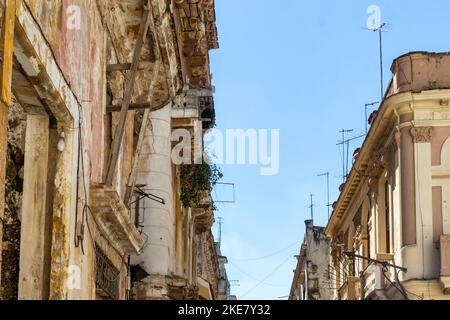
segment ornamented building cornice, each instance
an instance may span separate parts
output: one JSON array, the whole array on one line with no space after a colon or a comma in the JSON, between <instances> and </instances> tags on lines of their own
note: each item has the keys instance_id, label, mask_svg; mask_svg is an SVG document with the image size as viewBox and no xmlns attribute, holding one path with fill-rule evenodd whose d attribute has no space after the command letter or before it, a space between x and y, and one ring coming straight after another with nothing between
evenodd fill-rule
<instances>
[{"instance_id":1,"label":"ornamented building cornice","mask_svg":"<svg viewBox=\"0 0 450 320\"><path fill-rule=\"evenodd\" d=\"M432 135L433 129L432 127L415 127L411 128L410 133L413 139L414 143L430 143L432 139Z\"/></svg>"},{"instance_id":2,"label":"ornamented building cornice","mask_svg":"<svg viewBox=\"0 0 450 320\"><path fill-rule=\"evenodd\" d=\"M394 60L391 68L393 77L385 96L363 144L345 184L342 187L339 198L333 208L333 213L326 229L327 236L333 235L346 216L348 208L353 203L355 194L361 188L361 184L368 179L374 190L376 181L375 177L380 164L374 163L373 155L382 143L389 138L389 132L393 132L393 146L394 150L402 147L400 142L402 133L395 129L396 124L402 126L401 117L408 114L414 118L415 111L431 106L439 111L448 99L450 86L450 67L450 53L411 52ZM424 126L414 128L409 132L415 143L431 143L432 128ZM383 167L389 171L390 164ZM402 123L410 121L406 120Z\"/></svg>"}]
</instances>

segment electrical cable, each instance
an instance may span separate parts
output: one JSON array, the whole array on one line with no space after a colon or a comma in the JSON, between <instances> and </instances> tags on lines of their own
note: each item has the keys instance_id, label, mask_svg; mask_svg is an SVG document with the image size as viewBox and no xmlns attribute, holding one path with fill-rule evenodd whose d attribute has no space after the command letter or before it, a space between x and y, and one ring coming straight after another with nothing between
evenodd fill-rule
<instances>
[{"instance_id":1,"label":"electrical cable","mask_svg":"<svg viewBox=\"0 0 450 320\"><path fill-rule=\"evenodd\" d=\"M268 279L274 274L291 258L293 254L291 254L278 266L265 277L261 282L257 284L249 290L243 295L242 294L242 299L252 292L261 285L262 285L262 283Z\"/></svg>"},{"instance_id":2,"label":"electrical cable","mask_svg":"<svg viewBox=\"0 0 450 320\"><path fill-rule=\"evenodd\" d=\"M255 281L258 282L262 282L264 285L272 287L285 287L285 285L278 285L265 282L260 279L256 278L250 274L245 271L234 263L230 261L228 262L241 273L246 276L250 279Z\"/></svg>"},{"instance_id":3,"label":"electrical cable","mask_svg":"<svg viewBox=\"0 0 450 320\"><path fill-rule=\"evenodd\" d=\"M86 183L85 174L84 157L81 153L81 167L82 177L84 196L84 203L82 213L82 225L86 224L88 232L93 242L95 243L95 239L93 236L89 223L88 219L89 213L94 216L92 210L87 202L88 197ZM127 262L121 252L112 244L108 238L106 238L100 231L100 236L106 240L111 247L118 255L123 263L120 270L122 272L124 265L127 265ZM81 133L83 120L82 122L82 113L80 108L79 113L79 127L78 125L79 133L79 145L81 150L84 150L83 145L82 135ZM92 219L99 230L100 228L95 218Z\"/></svg>"},{"instance_id":4,"label":"electrical cable","mask_svg":"<svg viewBox=\"0 0 450 320\"><path fill-rule=\"evenodd\" d=\"M277 255L285 251L302 242L303 241L296 241L296 242L292 244L287 247L281 249L275 252L258 258L242 259L233 259L236 261L244 261L242 262L249 261L254 261L263 260Z\"/></svg>"},{"instance_id":5,"label":"electrical cable","mask_svg":"<svg viewBox=\"0 0 450 320\"><path fill-rule=\"evenodd\" d=\"M78 227L78 206L79 196L79 187L80 171L80 167L82 167L80 163L81 158L83 157L82 152L83 149L81 141L82 137L81 130L82 117L81 114L81 110L79 107L79 119L77 131L78 131L78 141L79 139L78 148L77 173L76 199L77 201L75 211L75 231L74 238L75 246L77 249L80 245L83 256L85 254L84 249L83 242L82 238L79 237L78 232L79 232ZM84 172L84 168L82 168L83 180L83 187L85 188ZM83 203L82 220L82 226L84 219L84 205ZM86 191L84 193L84 202L87 200Z\"/></svg>"}]
</instances>

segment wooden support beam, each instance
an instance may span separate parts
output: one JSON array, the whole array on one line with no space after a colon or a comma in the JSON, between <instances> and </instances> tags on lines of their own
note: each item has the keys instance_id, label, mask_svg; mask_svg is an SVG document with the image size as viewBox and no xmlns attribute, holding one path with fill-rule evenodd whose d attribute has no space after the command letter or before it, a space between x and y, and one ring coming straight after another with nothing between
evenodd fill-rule
<instances>
[{"instance_id":1,"label":"wooden support beam","mask_svg":"<svg viewBox=\"0 0 450 320\"><path fill-rule=\"evenodd\" d=\"M12 72L14 43L15 13L16 9L16 0L6 0L2 17L3 17L0 41L0 53L2 57L2 60L0 64L1 69L0 80L0 88L1 92L0 103L0 258L2 253L3 231L3 221L5 206L5 193L6 175L8 128L8 109L12 102L11 93ZM1 262L0 264L0 279L1 277Z\"/></svg>"},{"instance_id":2,"label":"wooden support beam","mask_svg":"<svg viewBox=\"0 0 450 320\"><path fill-rule=\"evenodd\" d=\"M130 63L125 63L123 64L113 64L107 65L107 72L124 71L129 71L131 68L132 64ZM138 70L144 70L146 69L142 67L138 67Z\"/></svg>"},{"instance_id":3,"label":"wooden support beam","mask_svg":"<svg viewBox=\"0 0 450 320\"><path fill-rule=\"evenodd\" d=\"M124 64L113 64L107 65L107 72L122 71L126 71L131 69L132 64L130 63L126 63Z\"/></svg>"},{"instance_id":4,"label":"wooden support beam","mask_svg":"<svg viewBox=\"0 0 450 320\"><path fill-rule=\"evenodd\" d=\"M128 110L137 110L150 109L151 107L151 103L149 102L145 102L147 103L130 104ZM118 105L111 105L107 107L106 110L107 113L120 112L122 108L122 106Z\"/></svg>"},{"instance_id":5,"label":"wooden support beam","mask_svg":"<svg viewBox=\"0 0 450 320\"><path fill-rule=\"evenodd\" d=\"M150 10L144 10L143 17L140 26L131 67L130 71L126 74L125 92L118 125L114 137L111 148L111 153L109 159L107 174L105 182L107 186L112 186L114 178L124 133L125 125L129 108L131 102L136 76L141 58L142 47L148 31L150 21L152 18L151 4L149 3Z\"/></svg>"},{"instance_id":6,"label":"wooden support beam","mask_svg":"<svg viewBox=\"0 0 450 320\"><path fill-rule=\"evenodd\" d=\"M149 102L134 104L130 104L128 110L140 110L151 109L152 111L156 111L166 106L171 100L172 99L169 99L160 104L155 106L154 103ZM109 113L120 112L121 110L121 106L120 106L111 105L106 108L106 112Z\"/></svg>"},{"instance_id":7,"label":"wooden support beam","mask_svg":"<svg viewBox=\"0 0 450 320\"><path fill-rule=\"evenodd\" d=\"M16 4L16 0L6 0L6 5L3 13L2 30L0 39L1 61L1 75L0 79L1 93L1 101L8 106L11 104L12 95L11 90L12 75L13 61L14 39L15 17Z\"/></svg>"},{"instance_id":8,"label":"wooden support beam","mask_svg":"<svg viewBox=\"0 0 450 320\"><path fill-rule=\"evenodd\" d=\"M137 169L139 164L140 156L148 124L150 120L150 115L152 111L152 108L147 108L144 113L140 130L138 141L133 159L131 172L129 178L125 197L124 202L128 206L131 201L135 185ZM158 75L160 71L161 63L157 60L153 74L150 89L150 100L154 100L154 88L156 85L158 79ZM151 105L151 101L149 104Z\"/></svg>"},{"instance_id":9,"label":"wooden support beam","mask_svg":"<svg viewBox=\"0 0 450 320\"><path fill-rule=\"evenodd\" d=\"M138 165L139 165L140 156L144 140L148 122L150 121L150 113L163 107L167 104L167 103L157 107L151 107L153 106L155 94L154 89L157 83L160 68L164 68L161 55L161 49L159 43L158 34L154 22L154 18L153 11L151 7L151 3L149 3L150 9L150 29L152 30L153 34L156 44L156 52L157 60L153 74L149 92L149 99L150 101L145 109L143 120L140 130L137 147L134 155L132 167L128 182L127 187L125 198L125 202L128 206L130 204L135 186Z\"/></svg>"}]
</instances>

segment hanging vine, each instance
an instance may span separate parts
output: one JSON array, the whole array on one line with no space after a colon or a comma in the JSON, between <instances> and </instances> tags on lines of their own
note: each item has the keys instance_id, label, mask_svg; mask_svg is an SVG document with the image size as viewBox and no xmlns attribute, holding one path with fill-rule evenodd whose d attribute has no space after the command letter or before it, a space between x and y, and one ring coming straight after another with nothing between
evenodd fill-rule
<instances>
[{"instance_id":1,"label":"hanging vine","mask_svg":"<svg viewBox=\"0 0 450 320\"><path fill-rule=\"evenodd\" d=\"M181 168L181 174L180 178L181 184L181 200L184 207L190 207L195 208L201 206L201 202L206 193L210 194L212 190L219 180L223 178L223 173L217 165L205 163L200 164L182 165ZM213 211L215 207L213 203Z\"/></svg>"}]
</instances>

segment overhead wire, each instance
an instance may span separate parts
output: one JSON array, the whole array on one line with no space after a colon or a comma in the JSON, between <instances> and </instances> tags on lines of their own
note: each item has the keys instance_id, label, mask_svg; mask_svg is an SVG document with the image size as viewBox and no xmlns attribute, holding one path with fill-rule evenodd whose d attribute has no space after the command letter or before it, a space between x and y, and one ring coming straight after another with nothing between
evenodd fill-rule
<instances>
[{"instance_id":1,"label":"overhead wire","mask_svg":"<svg viewBox=\"0 0 450 320\"><path fill-rule=\"evenodd\" d=\"M285 251L302 242L303 241L295 241L297 242L293 243L287 247L281 249L276 251L276 252L260 257L256 258L242 259L233 259L236 261L244 261L242 262L249 261L255 261L267 259L277 255Z\"/></svg>"},{"instance_id":2,"label":"overhead wire","mask_svg":"<svg viewBox=\"0 0 450 320\"><path fill-rule=\"evenodd\" d=\"M264 278L262 280L249 290L243 295L242 294L242 298L244 298L249 294L252 292L261 285L263 284L263 282L270 278L273 274L274 274L282 267L283 267L286 262L291 258L293 254L291 254L279 265L273 270Z\"/></svg>"},{"instance_id":3,"label":"overhead wire","mask_svg":"<svg viewBox=\"0 0 450 320\"><path fill-rule=\"evenodd\" d=\"M268 283L257 278L247 272L241 268L231 261L228 262L242 274L253 280L257 282L262 282L263 285L274 287L285 287L285 285L279 285Z\"/></svg>"}]
</instances>

